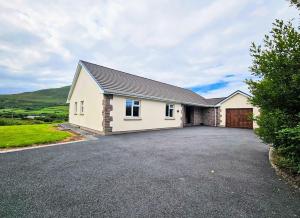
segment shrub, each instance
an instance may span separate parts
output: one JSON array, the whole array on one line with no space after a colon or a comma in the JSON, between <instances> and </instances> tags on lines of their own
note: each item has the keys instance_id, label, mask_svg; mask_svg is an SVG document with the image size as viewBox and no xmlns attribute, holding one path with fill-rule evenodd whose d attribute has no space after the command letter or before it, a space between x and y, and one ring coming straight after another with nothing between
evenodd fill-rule
<instances>
[{"instance_id":1,"label":"shrub","mask_svg":"<svg viewBox=\"0 0 300 218\"><path fill-rule=\"evenodd\" d=\"M258 135L262 138L264 142L269 143L274 143L278 131L284 128L290 127L292 118L290 116L279 110L275 110L271 112L266 112L263 110L261 110L260 116L256 118L257 123L259 126L259 128L255 130Z\"/></svg>"},{"instance_id":2,"label":"shrub","mask_svg":"<svg viewBox=\"0 0 300 218\"><path fill-rule=\"evenodd\" d=\"M300 173L300 125L299 127L300 119L299 113L300 111L300 70L299 66L300 48L300 29L293 26L292 22L285 23L281 20L277 20L273 23L273 27L269 35L265 35L262 45L252 44L250 51L253 61L252 65L250 69L254 78L246 81L252 94L251 100L252 104L260 108L260 115L256 119L259 126L256 132L264 142L274 145L277 156L276 160L276 164L289 170L294 173Z\"/></svg>"},{"instance_id":3,"label":"shrub","mask_svg":"<svg viewBox=\"0 0 300 218\"><path fill-rule=\"evenodd\" d=\"M277 162L278 165L288 169L293 173L299 173L300 175L300 123L299 125L293 128L286 128L281 130L277 132L277 134L275 138L274 147L276 150L277 155L281 157Z\"/></svg>"}]
</instances>

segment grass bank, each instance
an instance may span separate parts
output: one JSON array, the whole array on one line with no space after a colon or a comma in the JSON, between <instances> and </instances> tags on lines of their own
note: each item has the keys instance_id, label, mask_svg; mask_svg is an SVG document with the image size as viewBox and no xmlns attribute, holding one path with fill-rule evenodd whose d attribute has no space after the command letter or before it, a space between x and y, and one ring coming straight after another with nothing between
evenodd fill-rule
<instances>
[{"instance_id":1,"label":"grass bank","mask_svg":"<svg viewBox=\"0 0 300 218\"><path fill-rule=\"evenodd\" d=\"M0 126L0 148L23 147L32 145L41 144L51 143L61 141L73 135L69 132L61 131L56 129L54 124L38 124L36 125L29 125L7 126Z\"/></svg>"}]
</instances>

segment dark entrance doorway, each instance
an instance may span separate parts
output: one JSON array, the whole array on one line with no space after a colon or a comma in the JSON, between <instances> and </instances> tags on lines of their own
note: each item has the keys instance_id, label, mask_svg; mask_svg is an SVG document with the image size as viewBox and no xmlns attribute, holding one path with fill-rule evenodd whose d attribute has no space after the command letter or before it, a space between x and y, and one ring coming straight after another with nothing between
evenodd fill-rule
<instances>
[{"instance_id":1,"label":"dark entrance doorway","mask_svg":"<svg viewBox=\"0 0 300 218\"><path fill-rule=\"evenodd\" d=\"M194 109L190 106L185 106L185 123L188 124L192 124L192 109Z\"/></svg>"}]
</instances>

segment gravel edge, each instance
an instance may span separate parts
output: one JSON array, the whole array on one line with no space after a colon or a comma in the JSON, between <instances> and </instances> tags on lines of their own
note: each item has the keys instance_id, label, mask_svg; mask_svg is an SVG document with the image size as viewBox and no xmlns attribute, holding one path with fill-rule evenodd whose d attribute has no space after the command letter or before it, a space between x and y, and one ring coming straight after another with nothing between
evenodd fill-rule
<instances>
[{"instance_id":1,"label":"gravel edge","mask_svg":"<svg viewBox=\"0 0 300 218\"><path fill-rule=\"evenodd\" d=\"M15 152L26 150L36 149L41 148L50 147L58 145L61 145L75 143L85 141L87 140L84 139L75 141L64 142L49 144L43 144L32 146L25 147L19 148L14 148L10 149L0 150L0 154Z\"/></svg>"}]
</instances>

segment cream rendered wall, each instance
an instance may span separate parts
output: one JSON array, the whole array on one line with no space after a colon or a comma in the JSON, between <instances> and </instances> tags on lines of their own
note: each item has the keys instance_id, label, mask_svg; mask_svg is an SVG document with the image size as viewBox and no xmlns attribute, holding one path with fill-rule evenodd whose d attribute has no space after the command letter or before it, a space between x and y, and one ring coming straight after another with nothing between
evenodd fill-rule
<instances>
[{"instance_id":1,"label":"cream rendered wall","mask_svg":"<svg viewBox=\"0 0 300 218\"><path fill-rule=\"evenodd\" d=\"M225 126L226 124L226 109L233 108L253 108L253 112L254 116L260 115L259 114L259 109L250 104L247 97L246 96L239 93L238 93L220 105L220 116L221 114L220 121L220 126ZM257 128L258 126L256 122L253 123L253 128Z\"/></svg>"},{"instance_id":2,"label":"cream rendered wall","mask_svg":"<svg viewBox=\"0 0 300 218\"><path fill-rule=\"evenodd\" d=\"M102 108L103 95L98 85L88 73L82 68L79 74L78 79L76 84L72 95L70 99L69 114L69 121L70 123L102 132L103 130L102 123L103 117L102 112ZM84 101L84 113L80 115L80 101ZM77 115L75 115L75 102L77 102Z\"/></svg>"},{"instance_id":3,"label":"cream rendered wall","mask_svg":"<svg viewBox=\"0 0 300 218\"><path fill-rule=\"evenodd\" d=\"M182 121L181 122L182 114L182 106L179 104L174 104L174 119L166 119L165 114L166 103L164 102L154 101L150 100L138 99L136 100L140 100L140 119L136 119L128 120L125 115L125 102L128 97L114 96L111 102L113 109L111 113L113 120L111 123L112 129L113 132L124 131L130 131L151 129L164 128L181 127Z\"/></svg>"}]
</instances>

